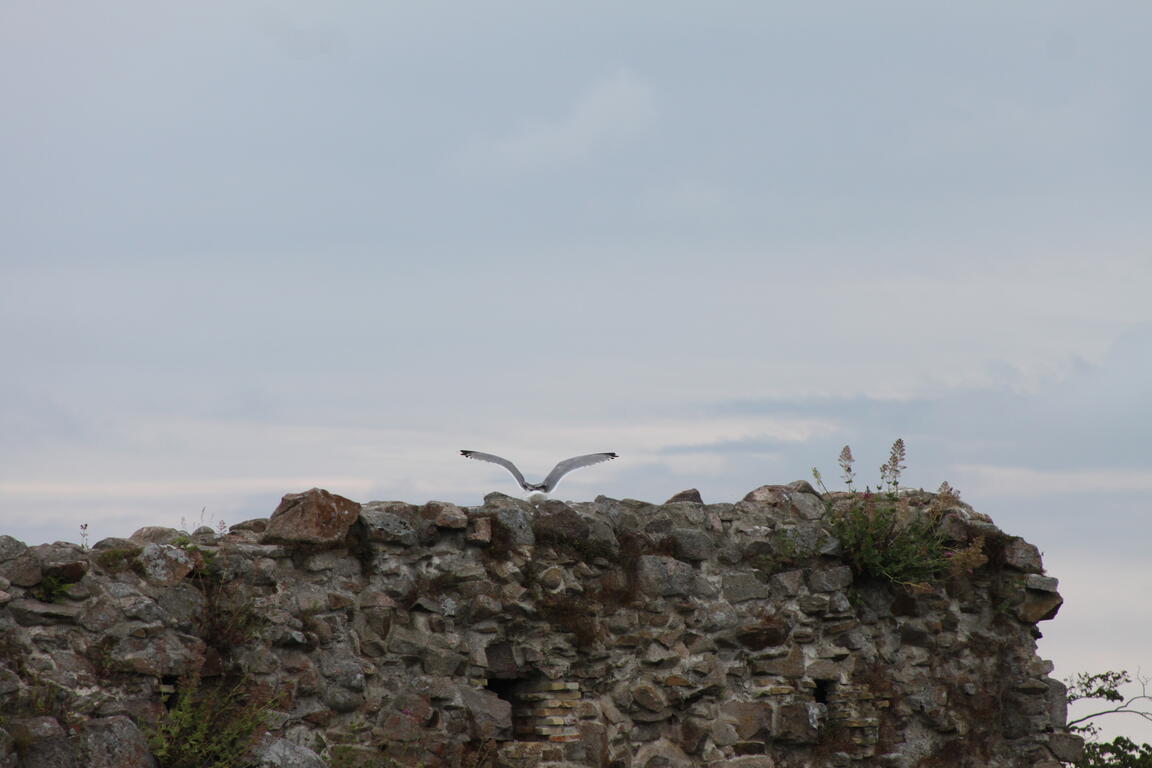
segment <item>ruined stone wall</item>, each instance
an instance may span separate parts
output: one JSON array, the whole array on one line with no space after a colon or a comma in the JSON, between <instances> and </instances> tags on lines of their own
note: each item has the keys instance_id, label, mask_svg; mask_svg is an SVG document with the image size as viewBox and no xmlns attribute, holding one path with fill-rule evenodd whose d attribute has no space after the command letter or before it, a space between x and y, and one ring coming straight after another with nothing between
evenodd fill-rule
<instances>
[{"instance_id":1,"label":"ruined stone wall","mask_svg":"<svg viewBox=\"0 0 1152 768\"><path fill-rule=\"evenodd\" d=\"M1035 652L1036 622L1053 617L1061 601L1035 547L1002 531L963 504L921 492L902 494L904 514L933 514L958 551L980 541L984 559L923 586L899 585L855 573L829 525L830 505L848 502L842 494L823 498L801 482L760 488L738 503L704 504L690 491L662 505L600 498L591 503L529 502L493 493L476 509L444 503L354 502L318 490L288 496L271 517L235 525L224 535L148 527L128 539L105 539L88 551L66 543L34 547L0 536L0 768L131 768L156 765L145 735L195 684L237 686L270 709L255 753L260 766L288 768L402 766L535 766L777 768L808 766L1053 766L1076 755L1080 742L1064 732L1064 690Z\"/></svg>"}]
</instances>

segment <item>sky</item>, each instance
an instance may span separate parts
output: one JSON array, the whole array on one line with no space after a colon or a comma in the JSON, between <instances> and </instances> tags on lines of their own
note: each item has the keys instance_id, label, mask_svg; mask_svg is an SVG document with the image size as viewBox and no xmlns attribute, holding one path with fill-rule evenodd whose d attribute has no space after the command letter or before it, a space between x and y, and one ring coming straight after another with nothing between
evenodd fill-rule
<instances>
[{"instance_id":1,"label":"sky","mask_svg":"<svg viewBox=\"0 0 1152 768\"><path fill-rule=\"evenodd\" d=\"M462 460L459 448L507 455L535 480L567 455L614 450L620 459L566 476L555 496L663 499L694 486L708 502L736 501L755 486L809 478L813 465L834 481L839 448L851 444L862 482L875 482L894 438L908 443L906 485L933 489L946 480L1003 529L1038 545L1067 602L1039 645L1060 676L1106 669L1151 670L1148 549L1152 367L1152 50L1146 43L1152 7L1144 2L778 2L492 3L209 0L185 3L2 0L0 25L0 531L30 543L128 535L143 525L214 525L270 515L281 495L318 486L351 498L480 503L485 492L518 490L499 467ZM1152 730L1105 722L1106 729L1152 740Z\"/></svg>"}]
</instances>

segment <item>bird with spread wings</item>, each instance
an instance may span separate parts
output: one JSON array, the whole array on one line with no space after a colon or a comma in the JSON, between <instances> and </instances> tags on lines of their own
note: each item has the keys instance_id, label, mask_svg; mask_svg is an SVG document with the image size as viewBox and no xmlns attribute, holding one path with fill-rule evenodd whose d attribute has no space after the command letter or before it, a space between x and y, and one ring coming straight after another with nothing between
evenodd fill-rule
<instances>
[{"instance_id":1,"label":"bird with spread wings","mask_svg":"<svg viewBox=\"0 0 1152 768\"><path fill-rule=\"evenodd\" d=\"M547 493L553 489L564 475L575 469L617 458L617 454L613 452L587 454L566 459L558 463L540 484L527 483L519 469L510 461L502 457L491 454L468 450L461 450L461 454L466 457L497 464L508 470L525 491L538 491Z\"/></svg>"}]
</instances>

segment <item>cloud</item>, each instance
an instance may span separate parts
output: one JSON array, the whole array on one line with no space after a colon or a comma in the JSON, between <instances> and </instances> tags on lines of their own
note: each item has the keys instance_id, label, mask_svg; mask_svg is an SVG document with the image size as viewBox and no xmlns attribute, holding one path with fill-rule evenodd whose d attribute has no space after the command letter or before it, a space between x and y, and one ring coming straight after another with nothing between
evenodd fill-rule
<instances>
[{"instance_id":1,"label":"cloud","mask_svg":"<svg viewBox=\"0 0 1152 768\"><path fill-rule=\"evenodd\" d=\"M777 455L798 442L806 442L818 433L814 432L792 440L764 435L757 435L732 439L721 439L703 443L681 444L670 445L662 449L661 453L669 456L688 454L696 456L709 455L750 454ZM828 431L836 431L831 426Z\"/></svg>"},{"instance_id":2,"label":"cloud","mask_svg":"<svg viewBox=\"0 0 1152 768\"><path fill-rule=\"evenodd\" d=\"M328 20L319 21L299 22L282 9L269 5L252 11L251 20L256 29L285 54L291 58L310 59L327 54L337 49L346 42L344 34Z\"/></svg>"},{"instance_id":3,"label":"cloud","mask_svg":"<svg viewBox=\"0 0 1152 768\"><path fill-rule=\"evenodd\" d=\"M656 114L655 101L650 88L644 80L631 70L620 69L608 77L592 85L575 99L562 117L552 120L539 120L525 123L501 138L471 146L466 153L470 165L502 170L528 170L566 165L582 160L603 148L629 139L641 133L653 120Z\"/></svg>"},{"instance_id":4,"label":"cloud","mask_svg":"<svg viewBox=\"0 0 1152 768\"><path fill-rule=\"evenodd\" d=\"M954 468L959 472L958 483L961 487L989 496L1032 496L1061 493L1144 492L1152 491L1152 469L1126 469L1114 468L1043 470L1024 467L1012 467L966 464L957 464Z\"/></svg>"}]
</instances>

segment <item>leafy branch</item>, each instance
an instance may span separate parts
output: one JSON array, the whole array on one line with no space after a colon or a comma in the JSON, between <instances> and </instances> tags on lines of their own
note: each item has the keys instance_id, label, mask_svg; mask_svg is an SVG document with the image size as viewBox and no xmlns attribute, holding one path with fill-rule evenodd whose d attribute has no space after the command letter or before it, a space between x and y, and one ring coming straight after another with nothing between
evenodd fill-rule
<instances>
[{"instance_id":1,"label":"leafy branch","mask_svg":"<svg viewBox=\"0 0 1152 768\"><path fill-rule=\"evenodd\" d=\"M1152 677L1137 675L1137 680L1140 685L1140 694L1126 698L1119 690L1119 686L1133 682L1131 675L1125 670L1092 674L1080 673L1069 681L1068 699L1069 703L1085 699L1096 699L1120 703L1116 706L1088 714L1068 722L1068 728L1094 733L1096 729L1091 725L1079 725L1102 715L1121 713L1134 714L1152 723L1152 712L1135 707L1152 705L1152 696L1148 690Z\"/></svg>"},{"instance_id":2,"label":"leafy branch","mask_svg":"<svg viewBox=\"0 0 1152 768\"><path fill-rule=\"evenodd\" d=\"M1116 705L1068 721L1067 728L1070 732L1082 733L1092 739L1098 736L1099 730L1092 720L1105 715L1118 714L1134 714L1148 722L1152 722L1152 712L1148 709L1152 702L1148 687L1152 678L1136 674L1141 689L1138 695L1126 696L1119 690L1120 686L1134 682L1128 672L1122 670L1090 674L1083 672L1064 682L1068 685L1067 699L1069 703L1089 699L1111 702ZM1086 743L1083 757L1075 763L1078 768L1152 768L1152 744L1138 744L1122 735L1109 742L1090 740Z\"/></svg>"}]
</instances>

